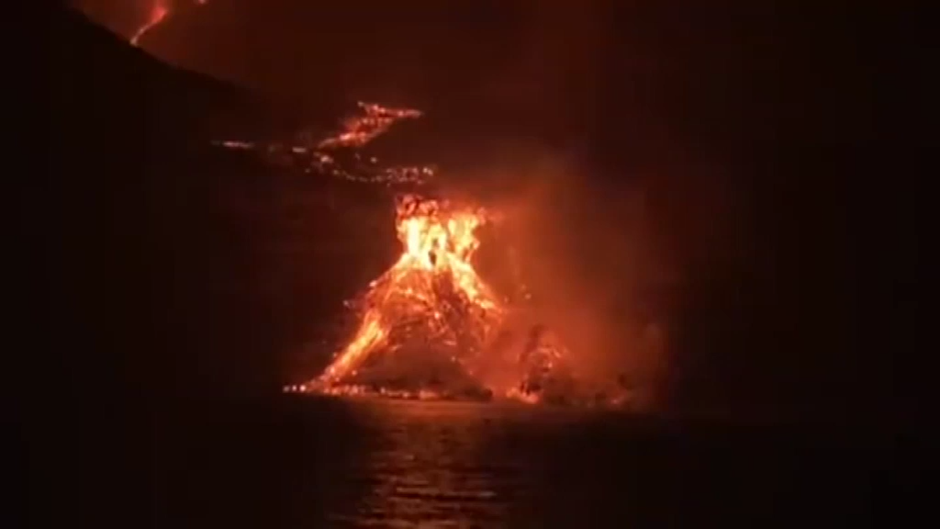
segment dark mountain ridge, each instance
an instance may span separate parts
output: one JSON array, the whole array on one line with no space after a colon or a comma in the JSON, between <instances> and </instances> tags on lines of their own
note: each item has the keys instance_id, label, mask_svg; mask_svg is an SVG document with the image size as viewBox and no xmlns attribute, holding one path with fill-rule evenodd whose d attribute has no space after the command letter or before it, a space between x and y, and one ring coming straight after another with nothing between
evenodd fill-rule
<instances>
[{"instance_id":1,"label":"dark mountain ridge","mask_svg":"<svg viewBox=\"0 0 940 529\"><path fill-rule=\"evenodd\" d=\"M90 125L160 144L210 140L228 137L250 140L288 133L298 125L288 109L278 108L275 103L234 85L191 71L170 66L149 55L145 50L131 46L119 36L93 23L77 10L62 9L51 12L50 75L50 114L61 124L74 126L76 134Z\"/></svg>"}]
</instances>

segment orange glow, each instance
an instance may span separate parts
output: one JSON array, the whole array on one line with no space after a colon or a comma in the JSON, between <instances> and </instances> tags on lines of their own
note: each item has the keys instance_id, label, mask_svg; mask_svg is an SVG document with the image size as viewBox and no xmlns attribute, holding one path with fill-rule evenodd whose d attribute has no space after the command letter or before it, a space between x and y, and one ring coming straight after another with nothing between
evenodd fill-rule
<instances>
[{"instance_id":1,"label":"orange glow","mask_svg":"<svg viewBox=\"0 0 940 529\"><path fill-rule=\"evenodd\" d=\"M396 213L397 236L404 249L394 265L371 284L359 303L362 308L358 328L321 376L299 390L335 395L422 399L503 397L527 403L544 402L572 392L569 354L557 335L545 326L519 321L522 309L500 299L473 267L473 257L480 244L476 230L494 218L487 210L408 194L398 198Z\"/></svg>"},{"instance_id":2,"label":"orange glow","mask_svg":"<svg viewBox=\"0 0 940 529\"><path fill-rule=\"evenodd\" d=\"M397 208L397 233L405 248L397 263L373 283L365 298L366 310L356 334L320 378L327 385L341 383L344 378L355 374L356 368L373 352L388 346L391 336L401 333L401 324L416 317L426 320L429 338L455 344L457 340L452 311L457 307L464 320L460 322L485 335L495 329L502 309L496 296L477 274L471 263L472 254L480 246L474 231L486 221L485 210L469 208L455 208L446 203L407 195L400 199ZM461 361L456 355L452 360Z\"/></svg>"},{"instance_id":3,"label":"orange glow","mask_svg":"<svg viewBox=\"0 0 940 529\"><path fill-rule=\"evenodd\" d=\"M318 149L328 149L342 147L360 147L387 131L390 126L401 119L417 118L421 116L421 111L409 109L396 109L374 104L359 102L358 107L364 111L365 115L348 118L344 123L344 130L338 134L322 141L318 145Z\"/></svg>"},{"instance_id":4,"label":"orange glow","mask_svg":"<svg viewBox=\"0 0 940 529\"><path fill-rule=\"evenodd\" d=\"M496 395L532 403L553 398L568 385L567 351L552 331L517 314L525 309L503 302L475 270L472 259L480 244L476 230L496 218L483 208L409 193L397 197L395 227L403 251L393 265L369 285L367 292L354 303L359 307L358 326L321 375L307 384L286 386L284 392L317 392L332 395L374 395L397 398L490 398ZM338 131L323 140L296 145L264 145L235 141L214 142L224 148L305 155L310 171L343 179L384 185L423 184L436 175L432 168L423 166L379 168L376 156L361 156L359 149L384 133L399 120L419 118L422 112L359 102L359 114L346 118Z\"/></svg>"},{"instance_id":5,"label":"orange glow","mask_svg":"<svg viewBox=\"0 0 940 529\"><path fill-rule=\"evenodd\" d=\"M138 29L130 39L130 43L135 46L138 46L140 38L151 29L162 22L169 13L169 8L165 5L164 0L157 0L153 5L147 21Z\"/></svg>"},{"instance_id":6,"label":"orange glow","mask_svg":"<svg viewBox=\"0 0 940 529\"><path fill-rule=\"evenodd\" d=\"M130 43L134 46L139 46L139 39L153 28L162 23L170 13L169 7L166 0L155 0L152 6L146 22L140 26L130 39ZM196 0L196 4L201 6L206 4L208 0Z\"/></svg>"},{"instance_id":7,"label":"orange glow","mask_svg":"<svg viewBox=\"0 0 940 529\"><path fill-rule=\"evenodd\" d=\"M554 334L513 314L524 309L506 304L479 276L472 262L480 243L476 230L496 218L483 208L409 193L397 197L395 227L403 252L387 271L370 283L368 291L355 302L359 309L358 327L319 377L305 384L283 387L287 393L317 392L332 395L375 395L396 398L490 398L496 395L535 403L565 387L567 375L566 350ZM345 119L340 130L323 140L292 145L226 141L213 142L228 149L301 155L317 174L380 185L424 184L436 174L429 166L379 168L377 158L361 156L358 150L401 120L422 116L418 110L389 108L375 104L359 103L360 114Z\"/></svg>"},{"instance_id":8,"label":"orange glow","mask_svg":"<svg viewBox=\"0 0 940 529\"><path fill-rule=\"evenodd\" d=\"M435 169L428 166L404 166L380 167L378 158L371 156L365 164L360 158L352 157L358 161L351 166L347 163L341 163L335 155L337 150L356 150L387 131L395 123L404 119L413 119L422 116L420 111L409 109L397 109L370 103L359 102L360 115L350 116L343 121L341 130L315 144L304 145L258 144L235 140L214 141L213 144L229 149L262 152L288 151L305 159L307 164L305 171L350 181L391 186L396 185L423 184L435 177Z\"/></svg>"}]
</instances>

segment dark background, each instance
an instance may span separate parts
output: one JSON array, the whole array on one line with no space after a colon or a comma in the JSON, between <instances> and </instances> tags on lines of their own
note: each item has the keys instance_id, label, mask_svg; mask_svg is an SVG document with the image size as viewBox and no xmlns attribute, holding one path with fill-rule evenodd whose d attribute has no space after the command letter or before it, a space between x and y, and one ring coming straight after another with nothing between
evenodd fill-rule
<instances>
[{"instance_id":1,"label":"dark background","mask_svg":"<svg viewBox=\"0 0 940 529\"><path fill-rule=\"evenodd\" d=\"M589 175L582 194L599 211L617 212L618 186L642 173L660 244L683 271L671 325L673 362L663 412L673 415L712 413L741 422L890 424L894 417L917 411L896 399L895 364L911 335L894 331L902 293L914 289L914 275L903 272L915 248L901 221L916 214L899 206L903 177L882 172L876 91L887 67L887 52L877 36L893 26L893 18L849 6L725 5L707 8L672 2L649 5L591 2L573 11L524 2L380 3L255 2L218 0L183 12L144 38L145 50L208 76L165 65L71 10L54 8L42 14L49 23L49 122L43 170L24 183L20 202L31 283L24 310L37 327L26 342L40 362L39 381L67 397L49 408L63 421L47 427L49 439L67 431L82 459L64 454L60 463L75 476L103 471L112 481L80 494L112 494L148 471L139 451L160 424L218 409L264 413L285 378L286 351L301 349L312 325L326 325L341 302L378 272L393 249L366 245L382 223L367 221L388 206L382 193L334 182L283 179L263 164L206 148L207 139L274 136L310 123L329 124L359 98L406 104L427 110L434 134L427 138L440 160L456 163L479 156L500 162L499 144L521 142L545 150L575 152ZM126 36L142 16L92 1L83 7ZM293 229L323 241L302 255L277 253ZM325 212L293 223L285 206ZM299 188L315 203L284 205ZM601 215L616 232L617 215Z\"/></svg>"}]
</instances>

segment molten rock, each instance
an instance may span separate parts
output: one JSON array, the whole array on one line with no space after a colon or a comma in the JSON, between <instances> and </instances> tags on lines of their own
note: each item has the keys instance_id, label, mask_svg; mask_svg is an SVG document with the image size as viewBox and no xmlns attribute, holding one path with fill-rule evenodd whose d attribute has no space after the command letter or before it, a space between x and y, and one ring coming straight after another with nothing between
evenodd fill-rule
<instances>
[{"instance_id":1,"label":"molten rock","mask_svg":"<svg viewBox=\"0 0 940 529\"><path fill-rule=\"evenodd\" d=\"M569 391L570 377L562 376L564 349L549 331L537 325L524 332L513 332L507 323L509 310L480 278L471 263L471 257L479 245L474 230L487 221L487 212L480 208L459 207L446 202L405 195L399 199L397 206L397 233L404 246L404 253L390 269L370 285L370 289L360 301L361 321L354 336L312 387L328 393L372 393L401 396L433 396L441 398L488 398L495 393L530 401Z\"/></svg>"}]
</instances>

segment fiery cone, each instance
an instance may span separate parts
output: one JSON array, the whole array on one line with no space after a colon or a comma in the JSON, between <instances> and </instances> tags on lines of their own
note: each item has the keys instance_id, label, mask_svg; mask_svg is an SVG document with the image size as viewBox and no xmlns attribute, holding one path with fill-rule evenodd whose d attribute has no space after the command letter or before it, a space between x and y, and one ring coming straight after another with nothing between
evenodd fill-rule
<instances>
[{"instance_id":1,"label":"fiery cone","mask_svg":"<svg viewBox=\"0 0 940 529\"><path fill-rule=\"evenodd\" d=\"M491 341L500 324L504 310L495 294L481 279L471 263L471 257L479 245L475 230L487 220L483 209L457 208L447 203L408 195L399 199L397 210L397 233L405 249L397 262L372 284L364 297L361 323L354 336L319 379L327 387L369 385L387 387L394 378L399 385L418 386L459 383L472 385L475 361Z\"/></svg>"}]
</instances>

